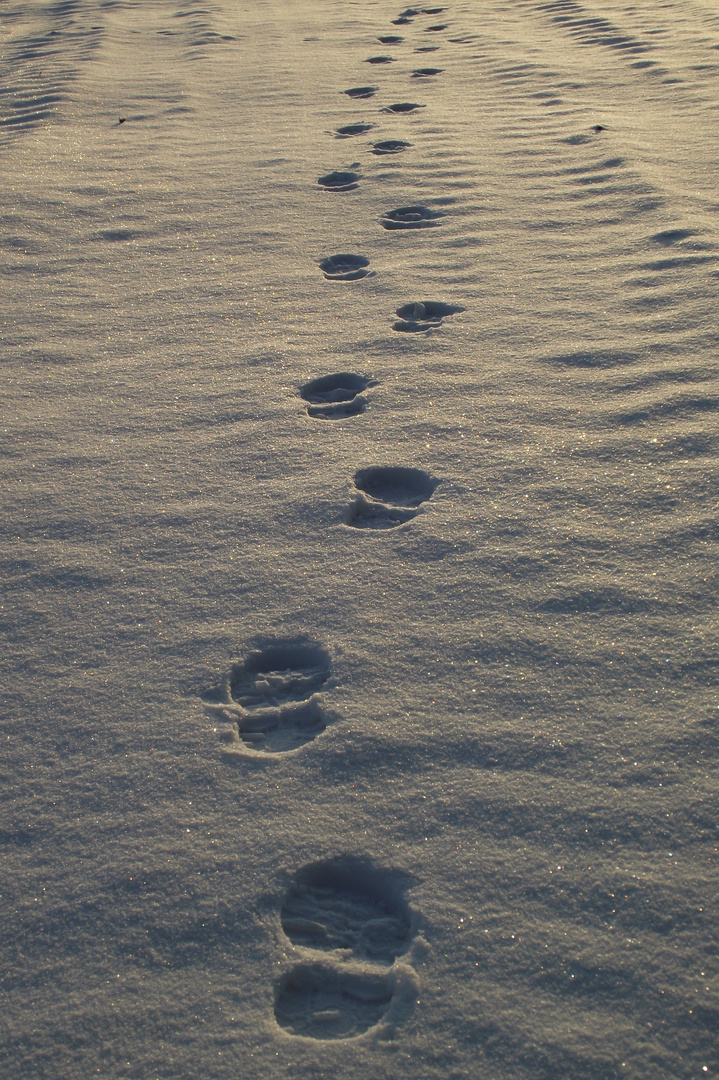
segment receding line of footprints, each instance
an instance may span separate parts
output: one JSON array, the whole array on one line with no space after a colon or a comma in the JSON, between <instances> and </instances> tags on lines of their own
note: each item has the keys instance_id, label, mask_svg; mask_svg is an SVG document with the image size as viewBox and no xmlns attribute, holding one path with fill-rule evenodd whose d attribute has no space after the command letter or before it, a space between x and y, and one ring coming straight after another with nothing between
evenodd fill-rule
<instances>
[{"instance_id":1,"label":"receding line of footprints","mask_svg":"<svg viewBox=\"0 0 719 1080\"><path fill-rule=\"evenodd\" d=\"M410 1015L420 986L413 965L413 950L418 947L416 918L404 896L412 882L408 876L358 857L342 856L300 868L288 886L280 912L281 929L296 958L275 985L274 1014L278 1025L291 1036L322 1040L351 1039L372 1031L378 1038L391 1039L397 1025ZM340 718L327 708L326 695L333 685L331 657L325 647L311 638L261 640L245 657L232 665L219 686L204 696L206 705L216 720L225 761L269 763L298 752ZM404 525L419 515L441 481L421 469L401 466L372 466L355 472L353 495L339 525L379 533ZM378 385L378 381L360 373L341 372L314 378L298 387L308 415L312 420L339 421L361 416L370 404L366 392ZM392 328L397 332L427 334L441 326L444 319L465 309L437 301L412 301L397 307ZM440 227L443 212L423 205L407 205L385 211L379 223L387 232ZM322 259L319 266L327 281L351 283L373 275L367 256L342 252ZM318 185L327 192L346 193L357 190L362 178L359 163L318 177ZM376 155L395 155L411 147L409 142L395 139L373 142L369 151ZM356 138L374 129L374 123L345 124L331 133L338 139ZM418 16L439 14L443 8L407 9L393 22L405 26ZM403 115L426 106L402 101L384 108L383 113ZM351 99L371 98L379 88L365 85L344 91ZM427 80L441 73L440 68L418 68L410 77ZM404 38L391 34L378 38L385 45L400 44ZM394 57L370 56L368 64L390 64ZM445 25L426 26L427 33L441 31ZM438 46L427 46L414 51L434 51Z\"/></svg>"}]
</instances>

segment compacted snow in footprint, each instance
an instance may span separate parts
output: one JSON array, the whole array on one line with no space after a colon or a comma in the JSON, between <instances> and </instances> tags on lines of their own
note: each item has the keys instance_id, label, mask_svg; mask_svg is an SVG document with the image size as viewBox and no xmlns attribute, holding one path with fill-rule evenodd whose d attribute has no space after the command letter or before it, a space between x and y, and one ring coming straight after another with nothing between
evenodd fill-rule
<instances>
[{"instance_id":1,"label":"compacted snow in footprint","mask_svg":"<svg viewBox=\"0 0 719 1080\"><path fill-rule=\"evenodd\" d=\"M0 198L4 639L2 874L3 1074L16 1080L382 1079L387 1080L691 1080L717 1072L716 761L717 378L714 331L719 253L716 206L719 23L710 4L453 4L424 8L337 0L189 5L7 0L0 8Z\"/></svg>"}]
</instances>

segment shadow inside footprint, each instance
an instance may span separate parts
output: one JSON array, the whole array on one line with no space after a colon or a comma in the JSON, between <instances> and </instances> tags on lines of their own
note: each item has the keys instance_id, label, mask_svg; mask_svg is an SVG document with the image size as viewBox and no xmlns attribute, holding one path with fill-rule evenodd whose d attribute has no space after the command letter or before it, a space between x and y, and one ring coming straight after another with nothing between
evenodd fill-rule
<instances>
[{"instance_id":1,"label":"shadow inside footprint","mask_svg":"<svg viewBox=\"0 0 719 1080\"><path fill-rule=\"evenodd\" d=\"M377 40L381 43L386 44L397 44L401 43L404 39L403 37L395 35L386 35L382 36L379 36Z\"/></svg>"},{"instance_id":2,"label":"shadow inside footprint","mask_svg":"<svg viewBox=\"0 0 719 1080\"><path fill-rule=\"evenodd\" d=\"M355 485L361 493L351 504L345 516L345 524L355 528L378 531L385 531L402 525L416 517L418 512L415 508L430 498L439 482L421 470L403 467L373 467L356 472Z\"/></svg>"},{"instance_id":3,"label":"shadow inside footprint","mask_svg":"<svg viewBox=\"0 0 719 1080\"><path fill-rule=\"evenodd\" d=\"M355 475L355 486L373 499L396 506L416 507L431 497L439 482L424 471L410 467L388 466L379 466L359 470Z\"/></svg>"},{"instance_id":4,"label":"shadow inside footprint","mask_svg":"<svg viewBox=\"0 0 719 1080\"><path fill-rule=\"evenodd\" d=\"M425 78L435 76L442 73L443 69L432 68L415 69L412 73L411 78Z\"/></svg>"},{"instance_id":5,"label":"shadow inside footprint","mask_svg":"<svg viewBox=\"0 0 719 1080\"><path fill-rule=\"evenodd\" d=\"M349 171L335 171L318 178L318 184L326 190L340 192L355 190L358 186L358 182L361 178L360 174Z\"/></svg>"},{"instance_id":6,"label":"shadow inside footprint","mask_svg":"<svg viewBox=\"0 0 719 1080\"><path fill-rule=\"evenodd\" d=\"M400 332L426 332L441 325L444 318L453 314L463 312L464 308L457 305L450 305L440 302L424 301L426 302L412 302L395 309L400 321L393 323L393 329Z\"/></svg>"},{"instance_id":7,"label":"shadow inside footprint","mask_svg":"<svg viewBox=\"0 0 719 1080\"><path fill-rule=\"evenodd\" d=\"M324 419L341 419L358 415L364 412L367 406L367 400L360 393L369 386L373 386L377 383L360 375L344 372L314 379L300 387L300 396L309 403L306 411L310 417Z\"/></svg>"},{"instance_id":8,"label":"shadow inside footprint","mask_svg":"<svg viewBox=\"0 0 719 1080\"><path fill-rule=\"evenodd\" d=\"M335 138L348 138L357 136L363 134L372 129L374 125L370 124L359 123L357 124L346 125L335 130Z\"/></svg>"},{"instance_id":9,"label":"shadow inside footprint","mask_svg":"<svg viewBox=\"0 0 719 1080\"><path fill-rule=\"evenodd\" d=\"M440 25L434 25L426 28L424 32L438 32L446 29L448 24L442 24Z\"/></svg>"},{"instance_id":10,"label":"shadow inside footprint","mask_svg":"<svg viewBox=\"0 0 719 1080\"><path fill-rule=\"evenodd\" d=\"M341 857L307 866L298 872L286 895L281 912L281 921L284 932L293 944L315 950L352 952L352 957L390 965L409 948L411 936L411 912L402 895L409 882L406 877L375 866L367 859Z\"/></svg>"},{"instance_id":11,"label":"shadow inside footprint","mask_svg":"<svg viewBox=\"0 0 719 1080\"><path fill-rule=\"evenodd\" d=\"M373 148L370 152L379 156L394 154L399 153L413 145L408 142L400 140L387 140L379 142L373 144Z\"/></svg>"},{"instance_id":12,"label":"shadow inside footprint","mask_svg":"<svg viewBox=\"0 0 719 1080\"><path fill-rule=\"evenodd\" d=\"M331 669L329 656L324 647L305 639L275 641L251 653L243 663L234 664L219 693L214 692L205 698L208 709L219 719L230 724L220 735L221 742L228 744L222 756L229 760L237 757L240 744L259 754L273 755L294 750L317 737L333 719L324 710L317 694L329 677Z\"/></svg>"},{"instance_id":13,"label":"shadow inside footprint","mask_svg":"<svg viewBox=\"0 0 719 1080\"><path fill-rule=\"evenodd\" d=\"M351 98L368 98L372 96L376 93L378 88L365 86L366 87L358 87L349 89L342 92Z\"/></svg>"},{"instance_id":14,"label":"shadow inside footprint","mask_svg":"<svg viewBox=\"0 0 719 1080\"><path fill-rule=\"evenodd\" d=\"M358 280L367 276L373 272L369 270L369 259L363 256L351 254L336 254L321 261L319 265L327 280L346 281Z\"/></svg>"},{"instance_id":15,"label":"shadow inside footprint","mask_svg":"<svg viewBox=\"0 0 719 1080\"><path fill-rule=\"evenodd\" d=\"M276 989L274 1011L277 1023L292 1034L322 1040L346 1039L358 1036L378 1024L392 1003L395 980L391 974L336 970L325 965L306 963L297 966L281 979Z\"/></svg>"},{"instance_id":16,"label":"shadow inside footprint","mask_svg":"<svg viewBox=\"0 0 719 1080\"><path fill-rule=\"evenodd\" d=\"M388 230L415 229L434 227L442 224L435 219L443 216L441 212L435 211L423 206L409 206L395 209L386 213L381 222L383 227Z\"/></svg>"},{"instance_id":17,"label":"shadow inside footprint","mask_svg":"<svg viewBox=\"0 0 719 1080\"><path fill-rule=\"evenodd\" d=\"M387 56L381 55L383 56L376 56L368 58L364 61L371 64L385 64L395 62L394 58Z\"/></svg>"},{"instance_id":18,"label":"shadow inside footprint","mask_svg":"<svg viewBox=\"0 0 719 1080\"><path fill-rule=\"evenodd\" d=\"M329 653L321 646L312 642L301 640L280 640L271 643L251 653L243 663L234 665L230 673L229 686L232 701L247 709L281 705L291 701L307 700L328 680L331 669Z\"/></svg>"},{"instance_id":19,"label":"shadow inside footprint","mask_svg":"<svg viewBox=\"0 0 719 1080\"><path fill-rule=\"evenodd\" d=\"M425 105L414 103L405 102L403 103L396 103L383 108L382 111L386 113L399 114L406 114L426 107Z\"/></svg>"}]
</instances>

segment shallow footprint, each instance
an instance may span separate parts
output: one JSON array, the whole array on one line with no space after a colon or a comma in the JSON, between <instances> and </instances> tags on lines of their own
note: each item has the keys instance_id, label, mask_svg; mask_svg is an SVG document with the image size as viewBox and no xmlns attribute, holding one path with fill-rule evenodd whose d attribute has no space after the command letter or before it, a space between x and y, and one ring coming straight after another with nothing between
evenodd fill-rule
<instances>
[{"instance_id":1,"label":"shallow footprint","mask_svg":"<svg viewBox=\"0 0 719 1080\"><path fill-rule=\"evenodd\" d=\"M406 206L387 212L384 216L381 223L386 230L398 230L415 229L435 227L441 224L436 218L443 217L442 213L423 206Z\"/></svg>"},{"instance_id":2,"label":"shallow footprint","mask_svg":"<svg viewBox=\"0 0 719 1080\"><path fill-rule=\"evenodd\" d=\"M442 24L440 25L436 25L425 28L425 32L438 32L446 29L448 24Z\"/></svg>"},{"instance_id":3,"label":"shallow footprint","mask_svg":"<svg viewBox=\"0 0 719 1080\"><path fill-rule=\"evenodd\" d=\"M354 190L358 187L358 182L361 178L360 174L349 171L334 171L318 178L317 183L326 190L340 192Z\"/></svg>"},{"instance_id":4,"label":"shallow footprint","mask_svg":"<svg viewBox=\"0 0 719 1080\"><path fill-rule=\"evenodd\" d=\"M326 279L340 281L354 281L368 276L373 272L369 270L369 259L363 256L351 254L336 254L321 261L319 265L323 272Z\"/></svg>"},{"instance_id":5,"label":"shallow footprint","mask_svg":"<svg viewBox=\"0 0 719 1080\"><path fill-rule=\"evenodd\" d=\"M346 95L352 98L368 98L375 95L379 87L366 87L358 87L349 89L342 92Z\"/></svg>"},{"instance_id":6,"label":"shallow footprint","mask_svg":"<svg viewBox=\"0 0 719 1080\"><path fill-rule=\"evenodd\" d=\"M345 524L354 528L380 531L384 531L401 526L417 516L417 512L394 507L390 507L369 501L360 495L351 504L344 518Z\"/></svg>"},{"instance_id":7,"label":"shallow footprint","mask_svg":"<svg viewBox=\"0 0 719 1080\"><path fill-rule=\"evenodd\" d=\"M353 957L389 965L409 948L411 936L411 912L403 897L408 881L403 876L375 866L367 859L341 857L309 865L298 872L286 895L281 911L282 929L293 944L316 950L330 951L337 950L350 951Z\"/></svg>"},{"instance_id":8,"label":"shallow footprint","mask_svg":"<svg viewBox=\"0 0 719 1080\"><path fill-rule=\"evenodd\" d=\"M400 140L387 140L379 142L373 144L373 148L370 152L379 156L399 153L413 145L408 142Z\"/></svg>"},{"instance_id":9,"label":"shallow footprint","mask_svg":"<svg viewBox=\"0 0 719 1080\"><path fill-rule=\"evenodd\" d=\"M389 1008L392 1001L395 981L392 973L378 973L339 971L322 964L307 964L297 966L281 979L276 989L274 1011L277 1023L292 1034L322 1040L346 1039L358 1036L378 1024Z\"/></svg>"},{"instance_id":10,"label":"shallow footprint","mask_svg":"<svg viewBox=\"0 0 719 1080\"><path fill-rule=\"evenodd\" d=\"M357 124L346 125L335 130L335 137L339 139L354 137L365 133L373 128L372 124L359 123Z\"/></svg>"},{"instance_id":11,"label":"shallow footprint","mask_svg":"<svg viewBox=\"0 0 719 1080\"><path fill-rule=\"evenodd\" d=\"M415 69L410 76L413 78L425 78L435 76L442 73L443 69L431 68L422 68L420 69Z\"/></svg>"},{"instance_id":12,"label":"shallow footprint","mask_svg":"<svg viewBox=\"0 0 719 1080\"><path fill-rule=\"evenodd\" d=\"M259 753L274 754L289 752L313 740L325 730L329 721L328 716L318 702L310 700L299 704L292 704L276 709L258 710L238 718L234 726L220 736L224 743L229 744L226 756L236 753L232 746L239 747L240 741L247 748Z\"/></svg>"},{"instance_id":13,"label":"shallow footprint","mask_svg":"<svg viewBox=\"0 0 719 1080\"><path fill-rule=\"evenodd\" d=\"M397 103L386 107L381 110L386 113L401 114L410 113L416 110L427 107L425 105L414 103L404 102L402 103Z\"/></svg>"},{"instance_id":14,"label":"shallow footprint","mask_svg":"<svg viewBox=\"0 0 719 1080\"><path fill-rule=\"evenodd\" d=\"M325 376L312 380L299 388L300 396L309 403L306 411L310 417L323 419L341 419L361 414L366 410L367 402L360 392L377 383L365 377L352 373L345 372Z\"/></svg>"},{"instance_id":15,"label":"shallow footprint","mask_svg":"<svg viewBox=\"0 0 719 1080\"><path fill-rule=\"evenodd\" d=\"M411 302L396 309L396 313L399 317L399 321L393 324L393 329L399 332L426 332L441 325L444 318L453 314L463 312L464 308L457 305L450 305L440 302L426 301L422 302Z\"/></svg>"},{"instance_id":16,"label":"shallow footprint","mask_svg":"<svg viewBox=\"0 0 719 1080\"><path fill-rule=\"evenodd\" d=\"M394 58L387 56L376 56L368 58L364 61L371 64L386 64L390 63L395 62Z\"/></svg>"}]
</instances>

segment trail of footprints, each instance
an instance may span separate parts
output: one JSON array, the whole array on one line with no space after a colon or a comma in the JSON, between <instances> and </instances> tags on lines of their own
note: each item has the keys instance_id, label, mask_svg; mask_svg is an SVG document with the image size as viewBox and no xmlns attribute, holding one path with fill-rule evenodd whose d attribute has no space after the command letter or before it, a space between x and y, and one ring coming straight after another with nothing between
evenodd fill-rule
<instances>
[{"instance_id":1,"label":"trail of footprints","mask_svg":"<svg viewBox=\"0 0 719 1080\"><path fill-rule=\"evenodd\" d=\"M417 998L418 982L413 966L400 958L412 953L417 923L404 895L410 883L406 877L362 859L343 856L300 868L288 888L280 912L282 931L298 958L274 986L274 1013L277 1024L292 1036L323 1040L350 1039L371 1031L379 1037L392 1038L396 1025L408 1016ZM331 658L319 642L300 638L263 641L233 666L205 702L217 722L225 760L271 762L296 752L322 734L337 717L326 708L326 693L331 687ZM354 491L341 523L345 528L381 534L411 522L431 498L440 481L421 469L394 464L357 469L353 479ZM350 421L363 415L371 402L365 391L378 386L377 380L356 372L338 372L313 378L298 388L311 421ZM393 331L427 335L464 308L439 301L407 301L396 308ZM445 212L417 204L387 209L379 222L389 232L440 228ZM354 253L328 254L318 265L326 281L349 286L374 274L367 256ZM358 189L363 178L359 163L318 176L317 184L324 192L345 195ZM375 156L397 155L411 148L410 141L392 138L371 142L368 151ZM366 121L344 124L329 133L336 139L354 139L372 132L377 125ZM425 108L424 103L400 102L382 107L382 114L400 117ZM408 9L393 22L406 27L416 18L441 14L444 8ZM372 99L380 87L359 85L342 92L352 100ZM425 81L441 74L441 68L416 68L409 77ZM367 58L369 65L391 65L396 58L381 54ZM392 47L404 43L401 35L385 34L377 40ZM427 33L445 30L445 23L423 27ZM414 51L435 51L439 46L427 46Z\"/></svg>"},{"instance_id":2,"label":"trail of footprints","mask_svg":"<svg viewBox=\"0 0 719 1080\"><path fill-rule=\"evenodd\" d=\"M294 953L292 963L274 985L274 1018L289 1036L323 1041L346 1040L372 1033L378 1038L392 1038L398 1025L410 1015L418 994L418 979L411 963L417 938L417 921L405 898L410 883L407 877L363 859L343 855L298 869L287 889L279 912L282 934ZM271 762L299 751L339 719L327 709L326 696L332 685L331 657L319 642L302 638L265 641L230 668L220 687L206 703L219 724L225 760ZM420 514L441 481L425 471L408 466L384 465L358 469L353 477L354 490L341 522L344 527L377 535L406 525ZM378 386L378 381L358 372L339 372L315 377L297 388L310 421L357 422L372 402L366 392ZM409 300L397 306L392 328L396 333L427 335L465 308L437 300ZM389 232L440 228L444 212L414 203L385 211L379 224ZM318 265L327 282L352 285L372 275L367 256L342 252L324 257ZM341 195L357 191L363 179L359 163L317 177L322 190ZM401 154L411 148L411 142L395 137L370 142L368 152L377 156ZM336 139L356 139L375 131L377 124L363 120L343 125L328 133ZM392 23L409 27L417 18L441 15L443 8L406 9ZM398 102L381 107L383 116L409 116L427 106L412 102ZM357 86L342 92L352 100L365 101L377 95L378 86ZM652 239L666 248L692 235L677 229L658 234ZM442 74L442 67L415 68L408 77L425 82ZM390 68L396 57L382 54L365 59L369 65ZM406 39L397 33L377 37L382 46L401 46ZM440 22L422 27L424 33L439 34L448 24ZM418 53L438 51L437 44L416 47ZM562 362L587 363L581 353ZM583 135L566 141L580 143L589 137ZM664 267L667 259L650 267Z\"/></svg>"}]
</instances>

